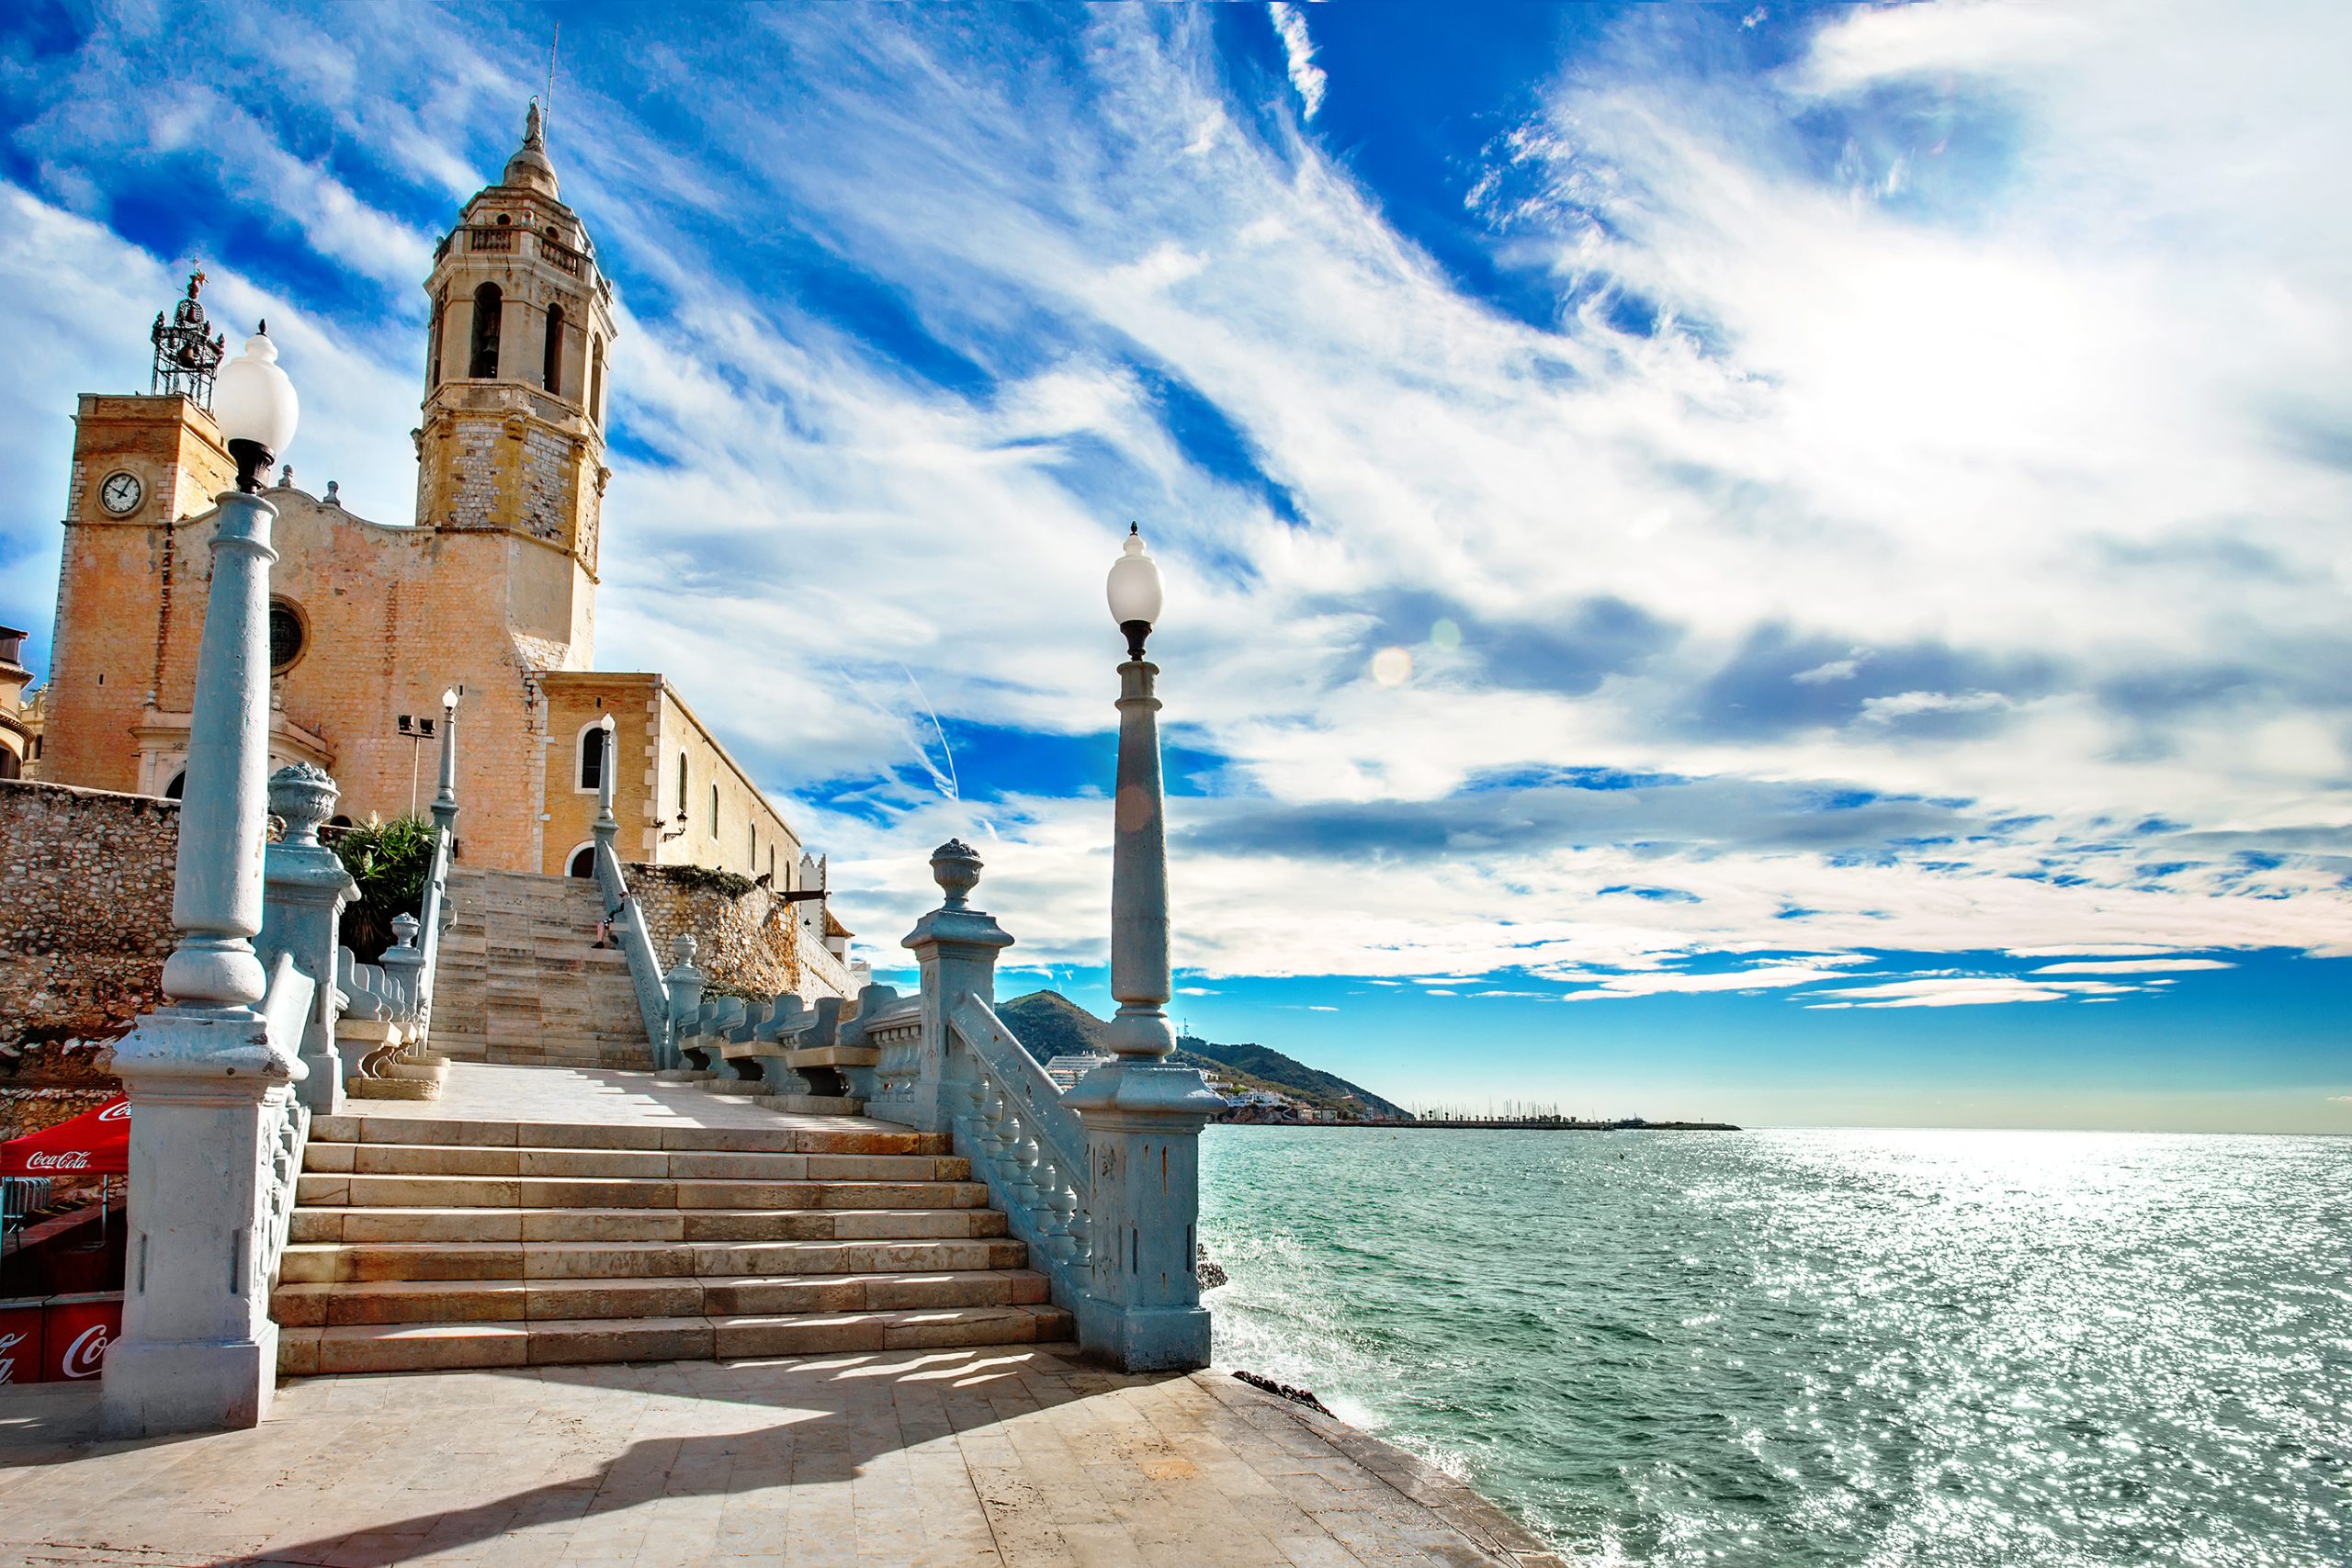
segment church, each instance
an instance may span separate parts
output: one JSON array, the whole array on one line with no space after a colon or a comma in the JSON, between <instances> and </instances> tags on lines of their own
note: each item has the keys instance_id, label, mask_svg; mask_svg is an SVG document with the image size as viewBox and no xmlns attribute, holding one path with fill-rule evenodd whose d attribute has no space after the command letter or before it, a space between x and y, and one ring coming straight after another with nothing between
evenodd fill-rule
<instances>
[{"instance_id":1,"label":"church","mask_svg":"<svg viewBox=\"0 0 2352 1568\"><path fill-rule=\"evenodd\" d=\"M281 476L266 497L277 513L269 623L272 767L307 761L334 775L347 816L407 816L418 807L420 752L427 796L446 694L455 694L464 857L479 868L585 876L604 763L602 724L614 722L615 799L623 860L737 872L784 891L821 889L824 867L673 684L657 673L597 671L594 649L608 390L615 335L614 293L579 217L560 200L536 103L501 179L471 197L437 248L431 274L413 523L371 522ZM156 368L149 395L84 394L78 400L51 665L28 773L49 783L175 797L184 768L216 497L236 473L208 405L223 344L205 318L198 274L170 316L155 320ZM812 899L803 915L838 955L848 934Z\"/></svg>"}]
</instances>

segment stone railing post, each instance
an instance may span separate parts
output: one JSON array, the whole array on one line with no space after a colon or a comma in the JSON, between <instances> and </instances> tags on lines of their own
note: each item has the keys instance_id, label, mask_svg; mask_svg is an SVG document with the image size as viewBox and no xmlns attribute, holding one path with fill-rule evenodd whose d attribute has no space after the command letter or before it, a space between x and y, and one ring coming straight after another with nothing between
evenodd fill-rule
<instances>
[{"instance_id":1,"label":"stone railing post","mask_svg":"<svg viewBox=\"0 0 2352 1568\"><path fill-rule=\"evenodd\" d=\"M669 999L669 1027L656 1066L663 1070L676 1070L683 1066L680 1043L695 1029L701 1010L705 976L693 964L699 947L695 937L689 932L677 935L673 942L673 966L663 978Z\"/></svg>"},{"instance_id":2,"label":"stone railing post","mask_svg":"<svg viewBox=\"0 0 2352 1568\"><path fill-rule=\"evenodd\" d=\"M257 495L232 491L220 496L205 621L198 654L172 911L180 941L163 968L164 1005L141 1018L113 1057L132 1107L128 1192L129 1247L123 1328L103 1362L102 1422L108 1434L124 1436L257 1425L274 1391L277 1332L266 1308L269 1217L280 1196L279 1150L293 1086L308 1077L297 1039L275 1038L260 1006L270 982L251 944L263 924L269 685L266 621L274 510ZM275 973L298 987L308 985L283 958Z\"/></svg>"},{"instance_id":3,"label":"stone railing post","mask_svg":"<svg viewBox=\"0 0 2352 1568\"><path fill-rule=\"evenodd\" d=\"M922 1037L915 1074L906 1099L874 1111L925 1132L948 1132L958 1111L956 1088L974 1082L975 1071L953 1049L948 1016L959 999L969 995L994 1003L994 969L1001 952L1014 942L989 915L968 907L967 897L978 881L983 863L968 845L953 839L934 851L929 863L944 897L941 907L922 916L900 945L913 952L919 961Z\"/></svg>"},{"instance_id":4,"label":"stone railing post","mask_svg":"<svg viewBox=\"0 0 2352 1568\"><path fill-rule=\"evenodd\" d=\"M1163 1009L1171 995L1162 776L1157 731L1156 667L1141 658L1141 637L1131 634L1131 658L1121 665L1120 728L1115 786L1111 958L1112 990L1120 1006L1107 1031L1114 1059L1085 1076L1064 1099L1086 1130L1090 1168L1082 1182L1092 1246L1087 1292L1078 1306L1080 1348L1131 1371L1205 1366L1210 1351L1210 1314L1201 1306L1195 1269L1199 1130L1222 1104L1197 1070L1170 1065L1176 1037Z\"/></svg>"},{"instance_id":5,"label":"stone railing post","mask_svg":"<svg viewBox=\"0 0 2352 1568\"><path fill-rule=\"evenodd\" d=\"M271 810L286 824L281 841L267 846L265 856L265 915L258 942L259 956L266 964L279 953L291 953L299 968L317 984L317 993L300 1048L308 1072L297 1093L314 1114L338 1114L344 1100L344 1071L334 1037L339 1009L335 980L340 912L359 889L334 852L320 841L317 829L333 810L340 793L333 778L317 767L298 761L270 776L267 796Z\"/></svg>"}]
</instances>

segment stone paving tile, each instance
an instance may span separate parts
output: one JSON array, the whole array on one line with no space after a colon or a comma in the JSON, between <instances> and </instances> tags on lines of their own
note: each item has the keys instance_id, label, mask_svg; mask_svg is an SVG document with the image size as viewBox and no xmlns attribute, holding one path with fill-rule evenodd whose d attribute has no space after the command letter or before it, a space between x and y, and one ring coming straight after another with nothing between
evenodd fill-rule
<instances>
[{"instance_id":1,"label":"stone paving tile","mask_svg":"<svg viewBox=\"0 0 2352 1568\"><path fill-rule=\"evenodd\" d=\"M1064 1346L877 1352L725 1363L644 1363L305 1379L281 1389L269 1421L252 1431L134 1443L93 1443L94 1388L0 1389L0 1563L234 1568L1221 1568L1229 1565L1558 1568L1556 1559L1465 1488L1384 1444L1214 1373L1131 1378L1079 1366Z\"/></svg>"}]
</instances>

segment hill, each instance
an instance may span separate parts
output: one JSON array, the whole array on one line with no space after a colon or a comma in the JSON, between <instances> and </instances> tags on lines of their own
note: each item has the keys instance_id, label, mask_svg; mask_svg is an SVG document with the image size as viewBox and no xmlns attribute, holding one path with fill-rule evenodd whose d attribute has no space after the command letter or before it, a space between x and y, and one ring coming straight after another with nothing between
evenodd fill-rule
<instances>
[{"instance_id":1,"label":"hill","mask_svg":"<svg viewBox=\"0 0 2352 1568\"><path fill-rule=\"evenodd\" d=\"M1341 1117L1366 1114L1385 1118L1409 1119L1408 1111L1341 1077L1309 1066L1283 1053L1254 1043L1225 1044L1188 1035L1182 1038L1174 1060L1243 1088L1279 1093ZM1041 990L999 1004L997 1010L1041 1063L1058 1055L1107 1051L1107 1024L1055 990Z\"/></svg>"}]
</instances>

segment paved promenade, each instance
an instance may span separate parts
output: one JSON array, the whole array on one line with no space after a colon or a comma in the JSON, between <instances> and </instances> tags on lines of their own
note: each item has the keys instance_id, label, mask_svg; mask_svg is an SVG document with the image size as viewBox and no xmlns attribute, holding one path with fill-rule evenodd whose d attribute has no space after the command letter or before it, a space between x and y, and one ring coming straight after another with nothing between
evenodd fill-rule
<instances>
[{"instance_id":1,"label":"paved promenade","mask_svg":"<svg viewBox=\"0 0 2352 1568\"><path fill-rule=\"evenodd\" d=\"M306 1379L284 1384L270 1419L251 1432L113 1444L90 1442L96 1389L74 1383L0 1390L0 1563L181 1567L198 1564L478 1564L487 1568L779 1564L800 1568L950 1565L1292 1565L1295 1568L1558 1563L1474 1494L1386 1447L1214 1371L1154 1379L1093 1372L1044 1348Z\"/></svg>"},{"instance_id":2,"label":"paved promenade","mask_svg":"<svg viewBox=\"0 0 2352 1568\"><path fill-rule=\"evenodd\" d=\"M641 1568L770 1564L799 1568L1239 1568L1553 1567L1561 1562L1466 1488L1383 1444L1216 1371L1146 1378L1102 1372L1070 1360L1065 1345L295 1379L282 1382L269 1420L252 1431L109 1444L94 1442L96 1387L82 1383L0 1388L0 1564L168 1567L232 1564L361 1568L422 1563L510 1568ZM439 1100L355 1102L354 1116L643 1127L883 1129L851 1118L806 1119L637 1073L458 1065Z\"/></svg>"}]
</instances>

